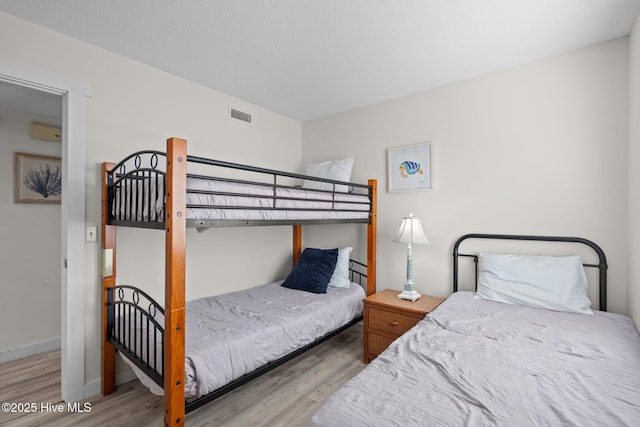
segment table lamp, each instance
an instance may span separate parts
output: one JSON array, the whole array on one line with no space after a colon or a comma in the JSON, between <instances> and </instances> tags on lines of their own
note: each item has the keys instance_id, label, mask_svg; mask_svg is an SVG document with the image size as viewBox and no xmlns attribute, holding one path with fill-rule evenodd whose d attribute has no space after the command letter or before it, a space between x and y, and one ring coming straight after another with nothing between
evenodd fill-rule
<instances>
[{"instance_id":1,"label":"table lamp","mask_svg":"<svg viewBox=\"0 0 640 427\"><path fill-rule=\"evenodd\" d=\"M414 283L412 279L412 244L427 244L429 242L424 232L419 219L413 217L413 213L410 213L408 217L404 217L402 223L398 232L393 240L394 242L407 243L407 278L403 292L398 295L398 298L415 301L422 296L414 289Z\"/></svg>"}]
</instances>

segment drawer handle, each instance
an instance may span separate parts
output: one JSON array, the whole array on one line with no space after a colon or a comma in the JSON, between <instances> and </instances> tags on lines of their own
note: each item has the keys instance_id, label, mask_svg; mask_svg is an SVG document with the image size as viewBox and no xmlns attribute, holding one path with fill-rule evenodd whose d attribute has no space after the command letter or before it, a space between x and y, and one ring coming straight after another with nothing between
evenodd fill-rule
<instances>
[{"instance_id":1,"label":"drawer handle","mask_svg":"<svg viewBox=\"0 0 640 427\"><path fill-rule=\"evenodd\" d=\"M397 321L389 321L389 324L392 326L398 326L399 324L399 322Z\"/></svg>"}]
</instances>

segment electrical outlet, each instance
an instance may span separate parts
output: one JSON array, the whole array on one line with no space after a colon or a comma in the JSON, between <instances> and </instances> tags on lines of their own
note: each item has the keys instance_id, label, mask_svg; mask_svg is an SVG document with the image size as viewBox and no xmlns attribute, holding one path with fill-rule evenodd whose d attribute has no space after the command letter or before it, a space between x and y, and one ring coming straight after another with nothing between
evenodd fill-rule
<instances>
[{"instance_id":1,"label":"electrical outlet","mask_svg":"<svg viewBox=\"0 0 640 427\"><path fill-rule=\"evenodd\" d=\"M97 240L97 227L95 226L87 226L86 229L86 242L96 242Z\"/></svg>"}]
</instances>

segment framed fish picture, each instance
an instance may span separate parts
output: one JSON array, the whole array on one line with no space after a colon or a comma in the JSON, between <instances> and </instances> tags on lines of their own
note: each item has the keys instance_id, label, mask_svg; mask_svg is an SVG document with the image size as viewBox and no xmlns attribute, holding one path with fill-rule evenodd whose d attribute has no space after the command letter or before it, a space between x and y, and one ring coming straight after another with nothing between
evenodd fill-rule
<instances>
[{"instance_id":1,"label":"framed fish picture","mask_svg":"<svg viewBox=\"0 0 640 427\"><path fill-rule=\"evenodd\" d=\"M431 141L417 144L397 147L387 149L388 171L388 193L399 192L434 190L434 172L433 174L434 145Z\"/></svg>"}]
</instances>

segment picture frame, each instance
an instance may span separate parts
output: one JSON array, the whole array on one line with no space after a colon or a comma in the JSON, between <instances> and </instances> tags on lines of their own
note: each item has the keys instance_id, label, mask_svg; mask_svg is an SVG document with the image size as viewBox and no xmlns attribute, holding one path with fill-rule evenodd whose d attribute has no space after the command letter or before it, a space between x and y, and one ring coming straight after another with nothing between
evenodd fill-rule
<instances>
[{"instance_id":1,"label":"picture frame","mask_svg":"<svg viewBox=\"0 0 640 427\"><path fill-rule=\"evenodd\" d=\"M387 149L388 185L388 193L434 190L434 144L430 142L417 143L417 144L395 147Z\"/></svg>"},{"instance_id":2,"label":"picture frame","mask_svg":"<svg viewBox=\"0 0 640 427\"><path fill-rule=\"evenodd\" d=\"M14 152L14 203L20 203L43 204L61 204L62 180L62 162L60 157L49 156L36 154Z\"/></svg>"}]
</instances>

